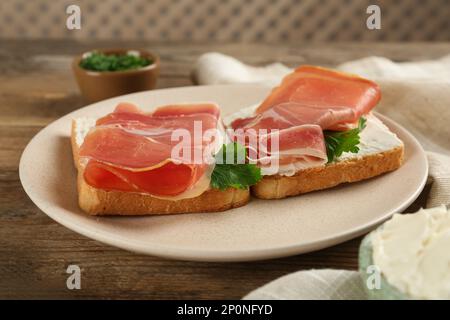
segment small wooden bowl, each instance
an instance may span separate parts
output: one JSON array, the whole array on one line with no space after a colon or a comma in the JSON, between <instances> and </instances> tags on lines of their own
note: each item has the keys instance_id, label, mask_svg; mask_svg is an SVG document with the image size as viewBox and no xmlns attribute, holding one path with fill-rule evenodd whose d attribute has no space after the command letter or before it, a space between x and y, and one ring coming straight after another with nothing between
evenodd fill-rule
<instances>
[{"instance_id":1,"label":"small wooden bowl","mask_svg":"<svg viewBox=\"0 0 450 320\"><path fill-rule=\"evenodd\" d=\"M73 59L72 68L78 85L83 96L90 102L94 102L129 93L154 89L159 75L160 61L158 56L150 52L142 50L122 49L97 49L81 54ZM154 62L145 67L130 70L116 71L106 71L102 72L83 69L80 65L81 60L93 51L108 54L126 54L130 52L138 52L140 56L149 59Z\"/></svg>"}]
</instances>

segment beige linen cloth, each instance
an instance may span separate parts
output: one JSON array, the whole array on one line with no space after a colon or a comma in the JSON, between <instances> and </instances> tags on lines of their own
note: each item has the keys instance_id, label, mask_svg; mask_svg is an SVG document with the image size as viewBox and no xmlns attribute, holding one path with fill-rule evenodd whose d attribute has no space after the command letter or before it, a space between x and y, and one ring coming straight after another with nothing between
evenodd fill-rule
<instances>
[{"instance_id":1,"label":"beige linen cloth","mask_svg":"<svg viewBox=\"0 0 450 320\"><path fill-rule=\"evenodd\" d=\"M395 63L383 57L369 57L335 66L340 70L357 74L376 81L382 88L382 99L376 110L398 122L415 135L427 152L429 164L429 176L428 183L432 185L427 201L427 207L433 207L442 204L450 204L450 55L437 60L403 63ZM323 269L296 272L277 279L249 293L244 299L366 299L359 274L354 271ZM275 86L291 69L279 63L261 67L249 66L231 57L218 53L206 53L198 59L194 72L194 76L199 84L263 83Z\"/></svg>"}]
</instances>

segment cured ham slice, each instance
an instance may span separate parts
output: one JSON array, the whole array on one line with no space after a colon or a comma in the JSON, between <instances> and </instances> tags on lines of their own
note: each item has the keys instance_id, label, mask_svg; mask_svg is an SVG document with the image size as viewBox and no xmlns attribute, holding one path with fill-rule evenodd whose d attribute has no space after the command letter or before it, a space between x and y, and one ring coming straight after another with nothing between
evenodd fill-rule
<instances>
[{"instance_id":1,"label":"cured ham slice","mask_svg":"<svg viewBox=\"0 0 450 320\"><path fill-rule=\"evenodd\" d=\"M172 105L168 105L159 108L152 113L153 117L171 116L176 115L180 116L184 116L196 114L211 114L214 118L218 119L220 115L220 111L218 107L214 104L208 104L206 103L204 104L188 105L188 108L185 107L187 106L182 104Z\"/></svg>"},{"instance_id":2,"label":"cured ham slice","mask_svg":"<svg viewBox=\"0 0 450 320\"><path fill-rule=\"evenodd\" d=\"M316 123L321 125L320 121L327 126L322 129L346 129L349 127L341 124L351 124L357 122L362 115L370 112L379 101L381 97L380 89L377 84L369 80L352 75L314 66L301 66L292 73L286 76L278 87L274 88L271 93L256 110L257 115L277 106L279 110L281 105L285 107L298 108L298 113L307 118L310 123ZM315 112L311 113L314 108Z\"/></svg>"},{"instance_id":3,"label":"cured ham slice","mask_svg":"<svg viewBox=\"0 0 450 320\"><path fill-rule=\"evenodd\" d=\"M280 130L262 130L256 131L252 129L248 130L236 130L233 139L243 144L245 144L248 150L248 158L251 163L256 163L262 170L262 174L273 174L277 172L279 166L285 166L293 163L297 163L299 167L303 168L325 164L327 161L327 157L323 131L319 125L302 125L287 128Z\"/></svg>"},{"instance_id":4,"label":"cured ham slice","mask_svg":"<svg viewBox=\"0 0 450 320\"><path fill-rule=\"evenodd\" d=\"M311 124L317 125L326 129L336 127L337 124L342 123L355 116L354 110L350 108L332 108L328 109L322 108L315 108L310 106L306 106L293 102L288 102L286 103L282 103L252 117L244 119L237 119L232 123L232 127L239 128L268 129L284 129L296 126Z\"/></svg>"},{"instance_id":5,"label":"cured ham slice","mask_svg":"<svg viewBox=\"0 0 450 320\"><path fill-rule=\"evenodd\" d=\"M205 130L217 127L220 112L219 108L213 104L208 104L192 105L188 104L163 106L158 108L152 113L144 113L135 106L128 104L121 103L116 107L115 111L97 120L96 125L99 126L113 125L136 130L141 129L149 131L145 135L159 135L171 133L174 129L181 129L192 130L196 121L200 121Z\"/></svg>"},{"instance_id":6,"label":"cured ham slice","mask_svg":"<svg viewBox=\"0 0 450 320\"><path fill-rule=\"evenodd\" d=\"M169 162L156 169L135 172L106 164L95 160L90 160L87 165L84 172L84 179L91 186L102 189L130 192L140 192L147 193L158 196L176 196L186 191L186 186L196 182L204 172L199 167L195 167L184 165L179 165Z\"/></svg>"},{"instance_id":7,"label":"cured ham slice","mask_svg":"<svg viewBox=\"0 0 450 320\"><path fill-rule=\"evenodd\" d=\"M381 97L379 88L374 82L355 76L322 68L310 66L302 66L284 78L279 86L273 89L271 93L258 107L253 116L247 118L234 120L230 126L235 129L241 129L245 132L257 132L261 130L279 130L279 164L291 166L295 164L296 169L312 165L323 164L327 161L323 130L347 130L356 126L360 117L372 110ZM266 139L264 134L260 134L259 139ZM259 157L258 161L262 161L264 157Z\"/></svg>"},{"instance_id":8,"label":"cured ham slice","mask_svg":"<svg viewBox=\"0 0 450 320\"><path fill-rule=\"evenodd\" d=\"M164 106L157 109L152 113L144 113L132 104L122 103L117 106L115 111L97 120L96 127L89 132L80 148L80 157L86 159L86 166L84 170L85 181L90 185L99 189L146 193L160 197L182 197L185 193L194 196L203 193L209 186L208 181L214 166L214 162L208 162L202 157L200 163L193 158L197 151L203 156L202 152L210 150L215 141L206 141L202 139L204 131L217 128L220 114L219 108L213 104L177 105ZM172 133L178 129L184 130L191 138L196 135L195 130L200 130L200 139L189 139L188 149L182 149L182 153L187 150L189 156L181 153L180 158L173 158L173 150L181 142L173 138ZM192 189L199 186L200 186L193 194Z\"/></svg>"}]
</instances>

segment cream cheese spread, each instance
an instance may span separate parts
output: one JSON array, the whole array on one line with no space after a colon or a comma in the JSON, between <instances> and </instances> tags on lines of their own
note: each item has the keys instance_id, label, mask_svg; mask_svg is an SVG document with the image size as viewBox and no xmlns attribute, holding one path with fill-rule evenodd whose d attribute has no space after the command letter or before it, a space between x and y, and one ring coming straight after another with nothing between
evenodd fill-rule
<instances>
[{"instance_id":1,"label":"cream cheese spread","mask_svg":"<svg viewBox=\"0 0 450 320\"><path fill-rule=\"evenodd\" d=\"M373 263L378 266L387 282L409 297L417 299L450 299L450 211L444 206L435 208L429 209L423 209L414 214L396 214L380 228L373 233L371 239L373 250Z\"/></svg>"}]
</instances>

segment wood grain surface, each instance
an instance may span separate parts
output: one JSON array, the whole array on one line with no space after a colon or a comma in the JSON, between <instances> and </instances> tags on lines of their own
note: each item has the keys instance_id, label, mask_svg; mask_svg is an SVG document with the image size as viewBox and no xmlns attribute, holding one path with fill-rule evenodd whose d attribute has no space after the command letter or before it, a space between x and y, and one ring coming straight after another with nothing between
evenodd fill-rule
<instances>
[{"instance_id":1,"label":"wood grain surface","mask_svg":"<svg viewBox=\"0 0 450 320\"><path fill-rule=\"evenodd\" d=\"M23 190L19 180L18 167L20 156L27 143L39 130L52 121L86 104L79 94L70 69L72 55L97 47L119 47L144 48L153 50L161 56L161 77L158 84L159 88L192 85L191 70L196 59L202 52L217 51L232 55L246 62L258 65L278 61L294 66L303 63L332 66L342 62L371 55L381 55L397 61L408 61L441 57L450 52L450 43L437 43L317 44L301 43L293 45L175 43L171 44L126 42L122 43L50 41L24 41L0 40L0 161L0 298L64 298L199 299L216 298L237 299L261 285L280 276L299 270L314 268L357 269L357 254L360 238L318 252L275 260L245 263L203 263L175 261L131 253L105 245L77 234L61 226L49 218L32 203ZM70 291L66 287L66 267L71 264L78 264L82 270L82 289ZM422 204L419 200L413 206L412 211Z\"/></svg>"}]
</instances>

